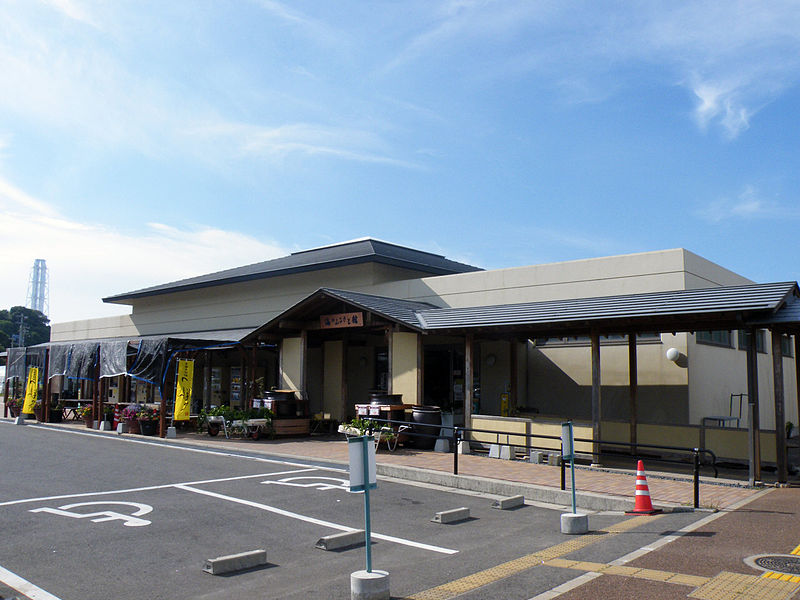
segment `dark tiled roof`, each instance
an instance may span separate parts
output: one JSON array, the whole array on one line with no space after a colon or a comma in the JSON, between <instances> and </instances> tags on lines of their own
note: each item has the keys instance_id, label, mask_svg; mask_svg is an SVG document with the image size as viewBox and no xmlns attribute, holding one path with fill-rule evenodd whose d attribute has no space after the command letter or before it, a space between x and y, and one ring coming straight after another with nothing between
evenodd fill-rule
<instances>
[{"instance_id":1,"label":"dark tiled roof","mask_svg":"<svg viewBox=\"0 0 800 600\"><path fill-rule=\"evenodd\" d=\"M450 274L482 270L477 267L453 261L439 255L372 239L365 239L293 253L284 257L155 286L103 298L103 302L124 304L126 300L233 283L370 262L375 262L417 271L423 276Z\"/></svg>"},{"instance_id":2,"label":"dark tiled roof","mask_svg":"<svg viewBox=\"0 0 800 600\"><path fill-rule=\"evenodd\" d=\"M363 309L416 329L420 330L424 327L418 316L421 312L438 309L435 305L429 303L397 299L342 290L324 288L320 291Z\"/></svg>"},{"instance_id":3,"label":"dark tiled roof","mask_svg":"<svg viewBox=\"0 0 800 600\"><path fill-rule=\"evenodd\" d=\"M691 315L707 315L711 313L775 311L797 290L797 284L792 282L694 289L614 296L463 308L448 308L421 312L419 318L426 330L523 325L539 325L569 322L584 322L684 316Z\"/></svg>"}]
</instances>

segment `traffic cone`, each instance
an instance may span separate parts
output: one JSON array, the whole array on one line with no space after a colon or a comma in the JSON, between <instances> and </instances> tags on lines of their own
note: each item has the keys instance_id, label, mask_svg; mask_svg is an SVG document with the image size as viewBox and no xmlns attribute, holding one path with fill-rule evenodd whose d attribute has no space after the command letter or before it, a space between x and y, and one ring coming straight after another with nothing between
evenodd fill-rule
<instances>
[{"instance_id":1,"label":"traffic cone","mask_svg":"<svg viewBox=\"0 0 800 600\"><path fill-rule=\"evenodd\" d=\"M112 429L116 430L117 426L121 421L121 413L119 404L115 404L114 413L113 425Z\"/></svg>"},{"instance_id":2,"label":"traffic cone","mask_svg":"<svg viewBox=\"0 0 800 600\"><path fill-rule=\"evenodd\" d=\"M652 503L644 469L643 460L638 460L635 490L635 505L633 511L626 511L626 514L636 514L651 515L661 513L662 509L654 509Z\"/></svg>"}]
</instances>

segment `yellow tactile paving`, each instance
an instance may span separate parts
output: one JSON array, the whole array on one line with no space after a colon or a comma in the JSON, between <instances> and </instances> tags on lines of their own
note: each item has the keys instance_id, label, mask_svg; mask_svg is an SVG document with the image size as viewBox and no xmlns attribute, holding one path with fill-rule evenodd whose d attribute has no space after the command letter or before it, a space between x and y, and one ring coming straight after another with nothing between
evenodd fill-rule
<instances>
[{"instance_id":1,"label":"yellow tactile paving","mask_svg":"<svg viewBox=\"0 0 800 600\"><path fill-rule=\"evenodd\" d=\"M676 574L676 573L650 569L641 569L632 575L632 577L640 579L645 579L653 581L667 581Z\"/></svg>"},{"instance_id":2,"label":"yellow tactile paving","mask_svg":"<svg viewBox=\"0 0 800 600\"><path fill-rule=\"evenodd\" d=\"M674 574L672 577L666 580L667 583L696 587L700 587L709 581L709 577L691 575L681 574Z\"/></svg>"},{"instance_id":3,"label":"yellow tactile paving","mask_svg":"<svg viewBox=\"0 0 800 600\"><path fill-rule=\"evenodd\" d=\"M791 554L796 555L800 554L800 545L799 545L793 550L792 550Z\"/></svg>"},{"instance_id":4,"label":"yellow tactile paving","mask_svg":"<svg viewBox=\"0 0 800 600\"><path fill-rule=\"evenodd\" d=\"M726 600L730 599L743 600L788 600L798 588L798 584L793 582L729 572L722 572L689 594L689 597L704 600Z\"/></svg>"},{"instance_id":5,"label":"yellow tactile paving","mask_svg":"<svg viewBox=\"0 0 800 600\"><path fill-rule=\"evenodd\" d=\"M407 597L407 600L445 600L491 583L508 577L583 548L601 540L606 540L610 536L626 531L658 518L660 516L639 516L624 520L604 530L580 536L562 543L476 573Z\"/></svg>"}]
</instances>

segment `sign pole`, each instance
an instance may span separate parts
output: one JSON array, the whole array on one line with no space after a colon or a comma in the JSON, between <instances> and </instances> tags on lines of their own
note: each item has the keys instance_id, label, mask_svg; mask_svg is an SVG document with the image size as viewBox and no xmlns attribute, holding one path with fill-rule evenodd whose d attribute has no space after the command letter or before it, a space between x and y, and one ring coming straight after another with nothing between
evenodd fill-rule
<instances>
[{"instance_id":1,"label":"sign pole","mask_svg":"<svg viewBox=\"0 0 800 600\"><path fill-rule=\"evenodd\" d=\"M371 574L372 570L371 543L370 495L368 453L368 444L372 442L372 436L362 436L362 454L364 478L364 501L365 523L365 537L366 559L366 571Z\"/></svg>"}]
</instances>

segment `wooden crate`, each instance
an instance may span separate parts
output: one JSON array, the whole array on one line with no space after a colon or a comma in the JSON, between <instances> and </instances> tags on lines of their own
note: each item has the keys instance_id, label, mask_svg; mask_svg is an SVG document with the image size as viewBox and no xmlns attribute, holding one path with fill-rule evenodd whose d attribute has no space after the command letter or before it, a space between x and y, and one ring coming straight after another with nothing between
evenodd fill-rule
<instances>
[{"instance_id":1,"label":"wooden crate","mask_svg":"<svg viewBox=\"0 0 800 600\"><path fill-rule=\"evenodd\" d=\"M275 435L309 435L310 431L310 419L306 418L300 418L298 419L276 419L272 422L275 433Z\"/></svg>"}]
</instances>

